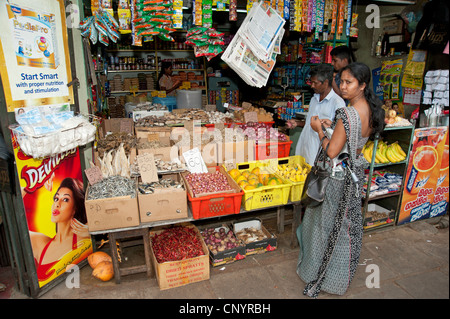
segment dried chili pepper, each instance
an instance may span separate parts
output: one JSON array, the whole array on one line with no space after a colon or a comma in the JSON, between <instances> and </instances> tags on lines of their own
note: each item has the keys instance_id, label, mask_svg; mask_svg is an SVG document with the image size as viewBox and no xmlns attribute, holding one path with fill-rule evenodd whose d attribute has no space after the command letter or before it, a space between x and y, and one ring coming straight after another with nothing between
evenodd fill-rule
<instances>
[{"instance_id":1,"label":"dried chili pepper","mask_svg":"<svg viewBox=\"0 0 450 319\"><path fill-rule=\"evenodd\" d=\"M201 240L195 230L191 228L182 226L176 226L165 230L159 234L155 234L151 239L152 248L158 263L161 263L169 261L177 261L197 257L205 254L202 247Z\"/></svg>"}]
</instances>

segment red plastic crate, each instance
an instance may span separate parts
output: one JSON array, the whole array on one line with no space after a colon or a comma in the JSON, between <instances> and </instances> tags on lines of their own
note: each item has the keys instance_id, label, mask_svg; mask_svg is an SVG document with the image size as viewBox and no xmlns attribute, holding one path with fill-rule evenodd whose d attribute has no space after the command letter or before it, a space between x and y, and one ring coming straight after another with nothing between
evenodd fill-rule
<instances>
[{"instance_id":1,"label":"red plastic crate","mask_svg":"<svg viewBox=\"0 0 450 319\"><path fill-rule=\"evenodd\" d=\"M189 189L187 190L188 202L192 212L194 219L198 219L233 214L238 214L240 211L242 199L244 192L228 174L224 167L219 166L214 167L208 167L208 171L213 172L214 170L218 170L226 176L230 184L234 190L234 192L220 193L196 197L191 197ZM181 173L185 182L186 187L190 186L184 178L185 173Z\"/></svg>"},{"instance_id":2,"label":"red plastic crate","mask_svg":"<svg viewBox=\"0 0 450 319\"><path fill-rule=\"evenodd\" d=\"M289 141L285 142L272 143L258 144L255 145L255 160L263 160L273 158L279 158L288 157L290 153L290 148L293 141Z\"/></svg>"},{"instance_id":3,"label":"red plastic crate","mask_svg":"<svg viewBox=\"0 0 450 319\"><path fill-rule=\"evenodd\" d=\"M242 198L245 193L242 191L238 193L226 193L214 195L195 198L192 198L188 192L187 194L188 198L188 202L191 207L192 214L194 219L198 219L233 214L238 214L240 211Z\"/></svg>"}]
</instances>

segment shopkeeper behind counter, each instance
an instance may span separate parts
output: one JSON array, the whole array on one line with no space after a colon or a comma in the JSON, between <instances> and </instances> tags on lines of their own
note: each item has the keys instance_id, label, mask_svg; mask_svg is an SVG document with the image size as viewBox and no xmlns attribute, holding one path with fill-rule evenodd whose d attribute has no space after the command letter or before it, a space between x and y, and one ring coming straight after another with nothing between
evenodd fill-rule
<instances>
[{"instance_id":1,"label":"shopkeeper behind counter","mask_svg":"<svg viewBox=\"0 0 450 319\"><path fill-rule=\"evenodd\" d=\"M158 80L159 90L166 91L166 95L169 96L176 96L176 92L177 88L181 85L181 81L177 79L175 79L172 75L172 64L168 62L162 62L161 71L160 75Z\"/></svg>"}]
</instances>

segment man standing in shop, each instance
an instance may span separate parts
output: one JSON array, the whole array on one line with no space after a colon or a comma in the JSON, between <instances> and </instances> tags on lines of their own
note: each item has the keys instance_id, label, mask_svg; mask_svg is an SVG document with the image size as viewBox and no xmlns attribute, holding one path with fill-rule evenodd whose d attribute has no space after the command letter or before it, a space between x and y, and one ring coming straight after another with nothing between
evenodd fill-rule
<instances>
[{"instance_id":1,"label":"man standing in shop","mask_svg":"<svg viewBox=\"0 0 450 319\"><path fill-rule=\"evenodd\" d=\"M333 121L337 109L345 106L345 102L340 96L336 94L332 87L333 79L333 67L328 64L321 64L314 68L310 74L311 87L315 93L311 99L307 116L305 121L300 121L296 119L287 120L286 125L290 128L295 128L296 126L303 127L300 137L296 146L295 155L299 155L305 158L306 162L312 166L316 157L319 147L319 140L318 135L310 126L312 116L317 116L322 120L326 119Z\"/></svg>"},{"instance_id":2,"label":"man standing in shop","mask_svg":"<svg viewBox=\"0 0 450 319\"><path fill-rule=\"evenodd\" d=\"M332 58L331 64L334 68L332 88L341 97L341 92L339 87L340 85L340 70L352 62L351 51L349 47L345 46L338 46L331 50L330 54Z\"/></svg>"}]
</instances>

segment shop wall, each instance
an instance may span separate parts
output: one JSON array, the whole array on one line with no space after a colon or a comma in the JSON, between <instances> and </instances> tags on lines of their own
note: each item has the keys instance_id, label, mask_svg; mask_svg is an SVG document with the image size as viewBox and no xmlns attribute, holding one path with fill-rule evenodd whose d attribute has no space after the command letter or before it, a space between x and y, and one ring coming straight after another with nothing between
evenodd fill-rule
<instances>
[{"instance_id":1,"label":"shop wall","mask_svg":"<svg viewBox=\"0 0 450 319\"><path fill-rule=\"evenodd\" d=\"M84 114L88 114L88 109L87 102L90 98L90 91L87 79L83 46L81 31L78 27L78 24L73 24L78 28L72 28L73 47L75 60L76 75L79 80L78 98L79 102L79 106L80 112ZM78 19L79 22L84 18L82 6L83 6L83 0L76 0L72 1L75 6L74 9L79 8L78 12L73 11L69 12L68 16L74 14L74 19ZM92 142L83 149L81 156L84 156L84 163L89 163L92 159Z\"/></svg>"},{"instance_id":2,"label":"shop wall","mask_svg":"<svg viewBox=\"0 0 450 319\"><path fill-rule=\"evenodd\" d=\"M357 42L352 44L352 48L355 49L354 54L358 62L362 62L368 65L371 70L381 66L382 61L385 60L397 59L402 58L405 65L407 58L407 54L401 56L378 58L374 54L376 42L379 36L382 32L383 23L393 18L392 14L400 14L406 6L392 5L386 5L379 3L378 6L380 10L380 28L368 28L366 25L366 20L369 15L372 14L372 11L366 12L367 4L361 5L356 5L356 13L358 13L358 26L359 32ZM406 106L405 111L405 117L409 118L414 108L408 109Z\"/></svg>"}]
</instances>

